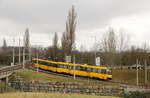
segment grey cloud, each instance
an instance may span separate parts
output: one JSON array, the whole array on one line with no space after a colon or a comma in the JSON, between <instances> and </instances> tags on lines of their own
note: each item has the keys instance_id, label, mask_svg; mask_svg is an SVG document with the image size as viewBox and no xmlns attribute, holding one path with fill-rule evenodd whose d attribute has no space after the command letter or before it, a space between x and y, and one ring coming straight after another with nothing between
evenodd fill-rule
<instances>
[{"instance_id":1,"label":"grey cloud","mask_svg":"<svg viewBox=\"0 0 150 98\"><path fill-rule=\"evenodd\" d=\"M9 1L11 0L6 0L2 2L0 6L0 18L4 18L3 17L16 21L17 23L21 25L25 24L26 25L30 25L37 28L37 32L39 28L41 29L46 25L47 28L44 27L45 30L43 31L50 31L45 29L51 28L53 32L54 30L58 31L62 30L62 28L65 23L66 17L67 17L68 9L69 8L70 8L72 4L71 5L71 0L18 0L20 1L16 0ZM48 28L47 26L48 24L49 26Z\"/></svg>"},{"instance_id":2,"label":"grey cloud","mask_svg":"<svg viewBox=\"0 0 150 98\"><path fill-rule=\"evenodd\" d=\"M146 0L78 0L74 1L70 0L10 0L1 0L0 9L0 17L4 17L15 21L19 24L26 24L26 25L30 24L34 27L36 27L38 32L38 29L41 29L45 32L45 31L49 32L50 28L53 33L54 30L59 31L63 30L64 28L63 27L65 23L68 11L68 10L71 6L73 3L76 7L76 11L77 9L79 28L82 29L88 29L86 28L93 29L107 25L109 20L113 18L114 17L132 14L143 12L150 9L149 5L150 1ZM47 26L44 25L49 25L49 27ZM43 27L45 30L42 29Z\"/></svg>"},{"instance_id":3,"label":"grey cloud","mask_svg":"<svg viewBox=\"0 0 150 98\"><path fill-rule=\"evenodd\" d=\"M75 6L78 18L77 22L77 28L78 32L82 31L86 32L87 31L91 31L95 29L103 28L104 26L108 26L110 20L120 16L129 16L131 15L145 13L150 11L150 5L149 7L150 1L148 0L0 0L0 20L4 18L12 21L14 22L10 24L12 25L7 24L6 27L8 26L6 33L12 32L11 29L14 32L24 32L26 27L28 27L31 32L38 33L47 34L55 32L63 32L65 29L65 23L66 21L69 8L71 8L72 4L76 5ZM5 30L0 28L0 33L1 31L2 30L4 32ZM15 26L11 26L14 24L15 22ZM63 33L59 33L60 36ZM11 31L8 32L8 29ZM15 27L15 29L11 28ZM13 33L16 34L18 33ZM9 34L12 35L14 34Z\"/></svg>"},{"instance_id":4,"label":"grey cloud","mask_svg":"<svg viewBox=\"0 0 150 98\"><path fill-rule=\"evenodd\" d=\"M121 16L127 16L137 14L148 11L150 10L150 5L149 7L150 1L148 0L87 0L81 0L77 3L77 7L79 15L79 20L81 23L83 28L85 29L93 27L97 28L100 27L107 25L109 25L109 23L108 23L110 19Z\"/></svg>"}]
</instances>

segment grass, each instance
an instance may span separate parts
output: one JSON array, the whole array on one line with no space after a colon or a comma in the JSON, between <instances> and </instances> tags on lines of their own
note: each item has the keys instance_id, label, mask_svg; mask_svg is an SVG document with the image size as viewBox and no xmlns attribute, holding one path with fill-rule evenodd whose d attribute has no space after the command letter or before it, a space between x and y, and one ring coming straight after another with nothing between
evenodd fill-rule
<instances>
[{"instance_id":1,"label":"grass","mask_svg":"<svg viewBox=\"0 0 150 98\"><path fill-rule=\"evenodd\" d=\"M115 69L115 71L114 69L112 73L113 77L112 81L116 81L124 83L133 84L135 85L136 83L136 70L134 69L135 70L127 69L122 69L124 70L119 69ZM143 84L145 80L144 81L145 75L144 74L145 70L139 70L139 83ZM148 84L150 84L150 77L148 76ZM148 70L148 74L149 76L150 74L150 70Z\"/></svg>"},{"instance_id":2,"label":"grass","mask_svg":"<svg viewBox=\"0 0 150 98\"><path fill-rule=\"evenodd\" d=\"M84 79L78 79L74 80L72 76L72 78L64 77L56 75L41 73L39 71L39 73L27 70L19 70L21 71L17 71L16 74L18 76L22 77L23 79L23 81L33 81L31 80L38 81L46 81L61 82L73 82L82 83L86 85L99 86L111 86L116 87L114 86L118 87L118 85L111 84L103 82L99 82L91 80L87 79L89 78L82 80Z\"/></svg>"},{"instance_id":3,"label":"grass","mask_svg":"<svg viewBox=\"0 0 150 98\"><path fill-rule=\"evenodd\" d=\"M87 95L83 95L71 94L67 94L53 93L22 93L19 92L15 93L6 93L0 94L0 98L119 98L119 97L105 96L101 96Z\"/></svg>"},{"instance_id":4,"label":"grass","mask_svg":"<svg viewBox=\"0 0 150 98\"><path fill-rule=\"evenodd\" d=\"M16 74L17 75L22 77L24 81L33 81L31 80L38 81L47 81L62 82L75 82L82 83L86 85L99 86L108 86L119 87L119 85L111 84L103 82L99 82L91 80L87 79L89 78L82 80L83 79L78 79L74 80L73 77L71 78L64 77L50 74L39 73L27 70L22 70L24 71L20 70L22 71L17 71ZM123 70L119 69L114 69L112 75L113 73L113 77L112 81L120 82L129 84L136 85L136 70L124 69ZM144 84L144 70L139 70L139 84ZM150 77L148 77L148 84L150 84ZM148 70L148 75L150 74L150 70Z\"/></svg>"},{"instance_id":5,"label":"grass","mask_svg":"<svg viewBox=\"0 0 150 98\"><path fill-rule=\"evenodd\" d=\"M9 66L7 65L0 65L0 68Z\"/></svg>"}]
</instances>

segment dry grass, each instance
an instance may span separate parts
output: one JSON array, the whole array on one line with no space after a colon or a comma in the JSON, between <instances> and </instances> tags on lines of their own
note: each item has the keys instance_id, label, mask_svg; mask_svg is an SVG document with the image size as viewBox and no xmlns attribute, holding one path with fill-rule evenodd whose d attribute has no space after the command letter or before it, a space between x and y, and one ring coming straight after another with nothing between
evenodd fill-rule
<instances>
[{"instance_id":1,"label":"dry grass","mask_svg":"<svg viewBox=\"0 0 150 98\"><path fill-rule=\"evenodd\" d=\"M0 65L0 68L9 66L7 65Z\"/></svg>"},{"instance_id":2,"label":"dry grass","mask_svg":"<svg viewBox=\"0 0 150 98\"><path fill-rule=\"evenodd\" d=\"M0 94L0 98L119 98L119 97L105 96L101 96L87 95L83 95L71 94L67 94L53 93L22 93L19 92L15 93L6 93Z\"/></svg>"}]
</instances>

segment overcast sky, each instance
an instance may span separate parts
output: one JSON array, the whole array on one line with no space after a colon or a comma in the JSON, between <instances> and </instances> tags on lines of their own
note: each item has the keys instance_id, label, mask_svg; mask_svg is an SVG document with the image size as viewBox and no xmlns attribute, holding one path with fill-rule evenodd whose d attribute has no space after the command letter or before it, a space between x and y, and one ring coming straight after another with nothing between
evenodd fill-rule
<instances>
[{"instance_id":1,"label":"overcast sky","mask_svg":"<svg viewBox=\"0 0 150 98\"><path fill-rule=\"evenodd\" d=\"M131 40L131 44L139 45L145 42L149 43L150 39L149 40L150 34L150 0L0 0L0 47L4 38L7 40L7 45L13 45L13 38L16 40L15 45L18 45L18 40L20 36L22 40L26 28L30 28L29 29L31 40L31 45L40 45L45 47L51 45L52 37L53 39L54 32L58 32L59 38L60 40L62 34L65 30L65 24L67 17L69 8L74 4L77 14L77 21L76 40L76 44L78 48L82 45L86 48L89 49L92 47L95 41L94 39L96 35L97 42L102 38L103 33L107 32L108 27L113 27L117 32L121 29L129 35Z\"/></svg>"}]
</instances>

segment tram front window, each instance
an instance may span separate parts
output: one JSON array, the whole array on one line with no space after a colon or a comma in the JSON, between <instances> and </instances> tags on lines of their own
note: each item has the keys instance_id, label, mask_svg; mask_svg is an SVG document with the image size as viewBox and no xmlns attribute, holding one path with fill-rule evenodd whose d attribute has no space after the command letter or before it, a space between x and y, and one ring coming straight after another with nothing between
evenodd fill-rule
<instances>
[{"instance_id":1,"label":"tram front window","mask_svg":"<svg viewBox=\"0 0 150 98\"><path fill-rule=\"evenodd\" d=\"M110 75L112 74L112 70L111 69L107 69L106 72L109 76Z\"/></svg>"}]
</instances>

